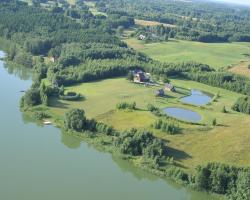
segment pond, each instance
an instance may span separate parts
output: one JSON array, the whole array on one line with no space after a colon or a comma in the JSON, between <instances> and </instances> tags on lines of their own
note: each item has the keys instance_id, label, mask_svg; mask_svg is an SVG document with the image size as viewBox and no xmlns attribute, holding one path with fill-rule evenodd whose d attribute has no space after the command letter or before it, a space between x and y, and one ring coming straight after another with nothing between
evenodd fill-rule
<instances>
[{"instance_id":1,"label":"pond","mask_svg":"<svg viewBox=\"0 0 250 200\"><path fill-rule=\"evenodd\" d=\"M27 70L20 68L16 69L7 67L0 60L0 89L1 93L0 106L0 157L1 161L0 174L0 199L5 200L67 200L71 199L76 200L80 200L84 199L89 200L122 200L133 199L154 200L152 199L163 200L167 199L174 200L212 200L215 198L205 193L197 192L185 188L141 170L135 167L128 162L115 157L110 154L98 150L79 139L61 132L58 128L51 126L38 126L30 119L19 111L19 102L22 95L21 90L27 90L31 84L31 74Z\"/></svg>"},{"instance_id":2,"label":"pond","mask_svg":"<svg viewBox=\"0 0 250 200\"><path fill-rule=\"evenodd\" d=\"M167 115L175 118L181 120L191 122L199 122L201 119L202 118L201 115L194 111L182 108L174 107L169 107L164 109L163 108L163 112L167 114Z\"/></svg>"},{"instance_id":3,"label":"pond","mask_svg":"<svg viewBox=\"0 0 250 200\"><path fill-rule=\"evenodd\" d=\"M211 101L212 97L207 94L199 90L191 90L191 95L181 98L181 102L189 104L191 104L199 106L203 106L207 104Z\"/></svg>"}]
</instances>

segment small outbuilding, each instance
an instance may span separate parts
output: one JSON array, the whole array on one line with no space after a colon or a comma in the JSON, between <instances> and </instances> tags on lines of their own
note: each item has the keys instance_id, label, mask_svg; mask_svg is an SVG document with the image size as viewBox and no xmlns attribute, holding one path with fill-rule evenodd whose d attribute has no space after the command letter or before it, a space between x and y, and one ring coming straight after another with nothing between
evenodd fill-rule
<instances>
[{"instance_id":1,"label":"small outbuilding","mask_svg":"<svg viewBox=\"0 0 250 200\"><path fill-rule=\"evenodd\" d=\"M170 83L169 84L165 84L165 90L168 91L175 92L176 90L174 86Z\"/></svg>"},{"instance_id":2,"label":"small outbuilding","mask_svg":"<svg viewBox=\"0 0 250 200\"><path fill-rule=\"evenodd\" d=\"M148 75L141 71L137 72L135 72L134 75L134 82L138 83L149 82L150 81L150 77Z\"/></svg>"},{"instance_id":3,"label":"small outbuilding","mask_svg":"<svg viewBox=\"0 0 250 200\"><path fill-rule=\"evenodd\" d=\"M142 35L139 35L138 39L141 40L145 40L146 38L146 36L141 34Z\"/></svg>"},{"instance_id":4,"label":"small outbuilding","mask_svg":"<svg viewBox=\"0 0 250 200\"><path fill-rule=\"evenodd\" d=\"M163 89L160 89L156 91L155 95L158 96L162 97L165 96L165 93Z\"/></svg>"}]
</instances>

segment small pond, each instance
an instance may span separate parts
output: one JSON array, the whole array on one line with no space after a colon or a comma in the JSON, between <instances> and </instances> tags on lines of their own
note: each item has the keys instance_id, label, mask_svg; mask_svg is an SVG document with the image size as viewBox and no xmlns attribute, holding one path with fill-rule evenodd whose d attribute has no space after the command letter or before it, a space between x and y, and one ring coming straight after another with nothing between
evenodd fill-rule
<instances>
[{"instance_id":1,"label":"small pond","mask_svg":"<svg viewBox=\"0 0 250 200\"><path fill-rule=\"evenodd\" d=\"M186 121L191 122L199 122L201 119L201 115L196 112L195 112L191 110L175 107L170 107L163 109L163 113L164 112L169 116L173 117L177 119Z\"/></svg>"},{"instance_id":2,"label":"small pond","mask_svg":"<svg viewBox=\"0 0 250 200\"><path fill-rule=\"evenodd\" d=\"M201 106L205 105L210 102L212 97L205 93L199 90L191 90L191 95L181 98L181 102L194 105Z\"/></svg>"}]
</instances>

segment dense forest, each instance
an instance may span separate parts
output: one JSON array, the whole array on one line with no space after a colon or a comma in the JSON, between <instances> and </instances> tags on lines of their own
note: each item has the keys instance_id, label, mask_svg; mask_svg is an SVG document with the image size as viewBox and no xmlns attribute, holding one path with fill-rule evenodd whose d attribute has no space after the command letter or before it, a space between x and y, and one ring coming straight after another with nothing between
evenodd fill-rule
<instances>
[{"instance_id":1,"label":"dense forest","mask_svg":"<svg viewBox=\"0 0 250 200\"><path fill-rule=\"evenodd\" d=\"M96 4L99 10L111 14L125 14L134 18L170 24L175 26L166 26L164 32L167 32L170 38L174 38L199 41L204 42L219 42L238 41L242 42L246 41L250 41L250 9L242 7L228 6L223 4L209 3L202 1L196 1L193 3L189 1L177 1L171 0L167 1L159 0L139 0L135 1L131 0L98 0Z\"/></svg>"}]
</instances>

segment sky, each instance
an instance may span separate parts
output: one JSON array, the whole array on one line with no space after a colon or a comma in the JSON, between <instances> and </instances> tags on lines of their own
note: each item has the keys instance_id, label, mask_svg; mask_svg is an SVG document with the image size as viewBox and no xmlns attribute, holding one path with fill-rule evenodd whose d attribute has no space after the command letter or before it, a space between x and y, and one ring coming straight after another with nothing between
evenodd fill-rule
<instances>
[{"instance_id":1,"label":"sky","mask_svg":"<svg viewBox=\"0 0 250 200\"><path fill-rule=\"evenodd\" d=\"M243 5L250 5L250 0L215 0L219 2L224 2L235 3Z\"/></svg>"}]
</instances>

